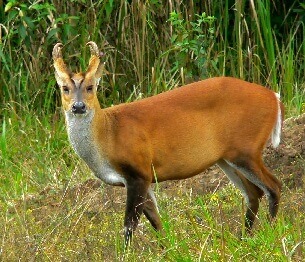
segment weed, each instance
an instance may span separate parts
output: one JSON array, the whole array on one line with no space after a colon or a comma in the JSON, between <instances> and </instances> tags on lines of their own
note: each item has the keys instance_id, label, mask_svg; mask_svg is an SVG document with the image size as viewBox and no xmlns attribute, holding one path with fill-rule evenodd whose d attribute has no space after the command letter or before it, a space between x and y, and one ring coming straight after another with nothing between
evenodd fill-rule
<instances>
[{"instance_id":1,"label":"weed","mask_svg":"<svg viewBox=\"0 0 305 262\"><path fill-rule=\"evenodd\" d=\"M239 240L239 231L244 221L240 193L228 186L200 196L185 188L183 182L178 182L173 194L158 184L156 189L164 230L163 234L155 234L144 216L136 233L132 247L126 254L122 247L122 224L124 212L125 190L105 186L98 188L87 187L84 181L92 178L88 169L76 156L68 144L62 116L58 109L60 105L51 63L51 51L55 42L62 42L69 51L71 64L76 65L77 70L85 70L89 55L82 50L88 40L96 41L103 50L106 69L101 81L100 98L102 105L107 106L156 94L176 87L187 82L212 76L228 75L262 84L281 93L289 115L296 115L304 112L305 29L302 20L305 14L304 4L295 1L290 5L283 1L274 7L274 1L234 1L230 0L208 1L111 1L85 1L81 0L65 1L22 1L8 0L4 9L0 5L0 129L0 259L4 261L34 260L43 261L99 261L103 260L154 261L302 261L304 257L304 190L284 190L280 211L277 221L271 227L265 215L267 209L264 201L256 223L253 236L243 235L243 240Z\"/></svg>"}]
</instances>

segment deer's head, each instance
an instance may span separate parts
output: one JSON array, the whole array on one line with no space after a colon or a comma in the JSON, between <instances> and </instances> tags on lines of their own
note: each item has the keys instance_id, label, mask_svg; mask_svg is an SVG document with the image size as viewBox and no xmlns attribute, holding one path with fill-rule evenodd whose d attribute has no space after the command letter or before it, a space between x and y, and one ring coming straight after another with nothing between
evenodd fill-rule
<instances>
[{"instance_id":1,"label":"deer's head","mask_svg":"<svg viewBox=\"0 0 305 262\"><path fill-rule=\"evenodd\" d=\"M103 71L104 64L100 62L100 53L96 43L91 41L86 44L90 47L91 55L88 67L86 72L72 73L67 67L63 59L61 50L63 46L61 43L57 43L54 47L52 52L54 63L56 80L61 90L61 94L64 111L77 115L83 115L96 108L100 108L96 93L97 91L97 87Z\"/></svg>"}]
</instances>

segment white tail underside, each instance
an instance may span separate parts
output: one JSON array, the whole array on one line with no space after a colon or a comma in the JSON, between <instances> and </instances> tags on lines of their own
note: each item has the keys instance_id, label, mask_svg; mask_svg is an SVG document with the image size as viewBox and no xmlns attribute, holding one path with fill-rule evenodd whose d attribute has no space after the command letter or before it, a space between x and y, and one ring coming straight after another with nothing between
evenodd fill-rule
<instances>
[{"instance_id":1,"label":"white tail underside","mask_svg":"<svg viewBox=\"0 0 305 262\"><path fill-rule=\"evenodd\" d=\"M277 119L271 135L271 141L272 145L274 148L278 147L278 146L280 142L281 131L282 127L282 119L280 103L280 94L276 93L275 94L275 95L278 101L278 108Z\"/></svg>"}]
</instances>

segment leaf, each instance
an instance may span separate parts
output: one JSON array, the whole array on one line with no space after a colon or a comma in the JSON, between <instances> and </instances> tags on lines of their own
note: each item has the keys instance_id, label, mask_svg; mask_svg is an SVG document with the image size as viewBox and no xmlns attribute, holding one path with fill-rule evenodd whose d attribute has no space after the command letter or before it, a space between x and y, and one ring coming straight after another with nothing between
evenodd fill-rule
<instances>
[{"instance_id":1,"label":"leaf","mask_svg":"<svg viewBox=\"0 0 305 262\"><path fill-rule=\"evenodd\" d=\"M113 0L109 0L105 5L106 14L107 18L109 18L113 10Z\"/></svg>"},{"instance_id":2,"label":"leaf","mask_svg":"<svg viewBox=\"0 0 305 262\"><path fill-rule=\"evenodd\" d=\"M9 1L6 5L4 11L5 12L9 12L7 11L11 10L15 5L16 7L17 1L13 0L14 1Z\"/></svg>"},{"instance_id":3,"label":"leaf","mask_svg":"<svg viewBox=\"0 0 305 262\"><path fill-rule=\"evenodd\" d=\"M11 10L8 14L8 22L9 22L17 17L19 12L18 11L14 9L15 10Z\"/></svg>"},{"instance_id":4,"label":"leaf","mask_svg":"<svg viewBox=\"0 0 305 262\"><path fill-rule=\"evenodd\" d=\"M177 34L173 34L171 38L171 43L175 43L177 39L178 35Z\"/></svg>"},{"instance_id":5,"label":"leaf","mask_svg":"<svg viewBox=\"0 0 305 262\"><path fill-rule=\"evenodd\" d=\"M45 10L52 11L56 11L56 7L55 9L54 5L47 3L43 4L34 4L30 6L31 9L38 10Z\"/></svg>"},{"instance_id":6,"label":"leaf","mask_svg":"<svg viewBox=\"0 0 305 262\"><path fill-rule=\"evenodd\" d=\"M79 20L81 18L77 16L69 16L68 19L77 20Z\"/></svg>"},{"instance_id":7,"label":"leaf","mask_svg":"<svg viewBox=\"0 0 305 262\"><path fill-rule=\"evenodd\" d=\"M60 28L53 28L48 32L47 39L47 40L51 39L55 34L61 31Z\"/></svg>"},{"instance_id":8,"label":"leaf","mask_svg":"<svg viewBox=\"0 0 305 262\"><path fill-rule=\"evenodd\" d=\"M33 22L30 17L24 16L23 19L30 29L33 29L31 30L35 29L35 26Z\"/></svg>"},{"instance_id":9,"label":"leaf","mask_svg":"<svg viewBox=\"0 0 305 262\"><path fill-rule=\"evenodd\" d=\"M24 25L22 24L20 24L18 28L18 32L21 38L21 39L25 39L25 38L27 35L26 29Z\"/></svg>"}]
</instances>

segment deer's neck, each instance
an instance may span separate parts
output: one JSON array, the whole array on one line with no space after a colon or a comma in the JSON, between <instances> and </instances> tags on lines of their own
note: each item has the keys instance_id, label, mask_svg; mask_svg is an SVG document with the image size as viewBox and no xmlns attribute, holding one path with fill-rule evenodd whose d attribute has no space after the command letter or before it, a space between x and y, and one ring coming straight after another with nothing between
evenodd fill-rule
<instances>
[{"instance_id":1,"label":"deer's neck","mask_svg":"<svg viewBox=\"0 0 305 262\"><path fill-rule=\"evenodd\" d=\"M67 129L68 134L70 142L74 150L87 164L96 176L108 184L117 185L124 185L125 181L123 177L116 172L107 159L107 158L103 152L103 148L101 148L101 143L97 141L94 133L93 133L95 121L94 122L95 112L93 109L84 115L76 115L70 112L65 112ZM102 123L97 123L101 126L102 126Z\"/></svg>"}]
</instances>

